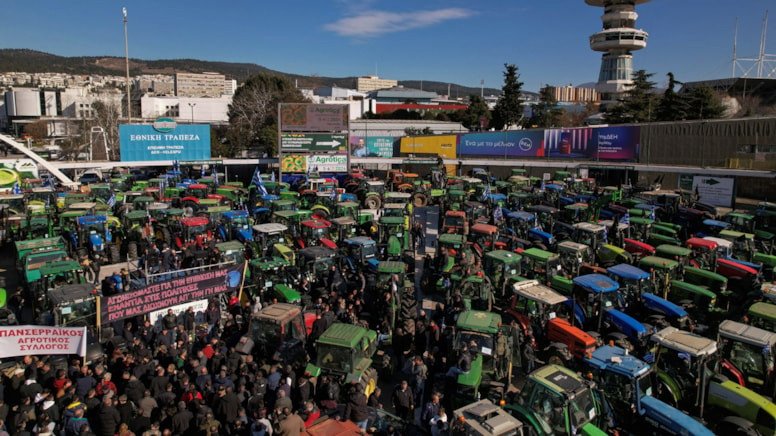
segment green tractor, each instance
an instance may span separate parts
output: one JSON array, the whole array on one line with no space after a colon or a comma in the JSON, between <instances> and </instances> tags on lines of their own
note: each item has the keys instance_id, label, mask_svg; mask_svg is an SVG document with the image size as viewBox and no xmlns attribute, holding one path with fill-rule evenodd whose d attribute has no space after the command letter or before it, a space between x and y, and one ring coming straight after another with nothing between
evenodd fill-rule
<instances>
[{"instance_id":1,"label":"green tractor","mask_svg":"<svg viewBox=\"0 0 776 436\"><path fill-rule=\"evenodd\" d=\"M318 379L323 375L328 375L342 384L359 384L363 388L362 392L368 397L374 392L377 386L378 376L376 369L372 368L373 357L377 350L377 332L355 325L336 323L331 325L315 342L316 360L307 364L305 373ZM344 395L347 390L343 389L341 391Z\"/></svg>"},{"instance_id":2,"label":"green tractor","mask_svg":"<svg viewBox=\"0 0 776 436\"><path fill-rule=\"evenodd\" d=\"M403 217L391 216L384 216L379 219L379 244L386 247L385 255L389 258L397 258L410 249L410 237L408 229L405 226L405 220Z\"/></svg>"},{"instance_id":3,"label":"green tractor","mask_svg":"<svg viewBox=\"0 0 776 436\"><path fill-rule=\"evenodd\" d=\"M516 402L505 406L505 409L518 419L530 426L533 434L542 436L557 435L603 435L607 434L603 429L608 428L608 418L605 405L596 390L594 381L584 379L575 372L562 366L550 364L533 371L528 377L522 389L516 397Z\"/></svg>"},{"instance_id":4,"label":"green tractor","mask_svg":"<svg viewBox=\"0 0 776 436\"><path fill-rule=\"evenodd\" d=\"M519 360L519 344L513 343L516 336L509 325L503 325L501 315L485 311L471 310L465 310L458 315L452 347L453 351L459 351L465 343L473 356L469 373L458 374L455 385L446 387L456 390L448 393L447 398L454 398L453 403L457 406L473 401L480 397L484 397L496 402L503 400L507 392L512 373L513 360Z\"/></svg>"},{"instance_id":5,"label":"green tractor","mask_svg":"<svg viewBox=\"0 0 776 436\"><path fill-rule=\"evenodd\" d=\"M720 364L717 371L739 384L769 398L776 396L776 377L774 373L774 363L776 359L776 333L730 320L724 320L720 325L718 331L718 339L720 346Z\"/></svg>"},{"instance_id":6,"label":"green tractor","mask_svg":"<svg viewBox=\"0 0 776 436\"><path fill-rule=\"evenodd\" d=\"M384 301L384 295L388 293L391 295L390 301L392 305L391 311L392 317L390 321L390 331L392 332L398 327L402 327L406 330L414 331L414 321L417 317L417 300L416 293L413 282L407 277L407 266L404 262L394 261L382 261L378 263L376 283L374 289L376 290L374 301L381 305Z\"/></svg>"},{"instance_id":7,"label":"green tractor","mask_svg":"<svg viewBox=\"0 0 776 436\"><path fill-rule=\"evenodd\" d=\"M701 419L718 434L742 434L751 435L776 433L776 405L764 397L714 372L718 359L718 350L716 341L671 327L667 327L653 335L652 340L658 345L653 354L657 375L653 387L657 398L675 407Z\"/></svg>"},{"instance_id":8,"label":"green tractor","mask_svg":"<svg viewBox=\"0 0 776 436\"><path fill-rule=\"evenodd\" d=\"M511 297L512 291L512 285L516 282L521 274L521 262L522 256L513 252L502 250L494 250L488 252L483 256L482 263L482 269L485 276L489 277L493 288L493 293L497 299L504 301Z\"/></svg>"}]
</instances>

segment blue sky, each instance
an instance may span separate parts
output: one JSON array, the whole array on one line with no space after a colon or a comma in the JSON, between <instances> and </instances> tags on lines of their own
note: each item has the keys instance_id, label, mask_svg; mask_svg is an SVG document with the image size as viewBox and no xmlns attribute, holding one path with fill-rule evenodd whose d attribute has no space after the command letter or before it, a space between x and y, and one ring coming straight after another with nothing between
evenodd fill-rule
<instances>
[{"instance_id":1,"label":"blue sky","mask_svg":"<svg viewBox=\"0 0 776 436\"><path fill-rule=\"evenodd\" d=\"M601 55L589 49L588 36L600 30L602 9L586 5L584 0L492 0L488 1L434 0L417 1L399 0L307 0L303 1L225 0L219 2L198 0L138 0L128 1L82 0L65 4L59 0L7 1L3 6L3 24L0 28L0 46L7 48L28 48L65 56L125 55L121 8L128 8L130 57L143 59L190 58L217 61L252 62L275 70L297 74L339 77L372 74L399 80L434 80L478 87L483 79L486 87L502 87L504 63L517 64L525 90L538 90L543 84L562 85L596 81ZM732 46L735 17L739 18L739 56L755 57L758 51L762 19L772 0L654 0L636 7L640 16L636 25L650 34L647 48L634 53L634 67L656 73L654 79L662 85L669 70L683 81L730 77L732 66ZM776 13L768 28L772 41L767 52L776 54Z\"/></svg>"}]
</instances>

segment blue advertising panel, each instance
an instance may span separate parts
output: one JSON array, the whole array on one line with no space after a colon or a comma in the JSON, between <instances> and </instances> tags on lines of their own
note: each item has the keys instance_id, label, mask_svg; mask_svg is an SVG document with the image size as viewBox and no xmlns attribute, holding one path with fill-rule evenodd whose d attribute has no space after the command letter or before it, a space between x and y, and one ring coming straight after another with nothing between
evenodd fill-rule
<instances>
[{"instance_id":1,"label":"blue advertising panel","mask_svg":"<svg viewBox=\"0 0 776 436\"><path fill-rule=\"evenodd\" d=\"M633 161L637 160L639 154L640 126L615 126L613 127L605 127L595 128L593 133L597 146L596 154L589 157L603 160L610 160Z\"/></svg>"},{"instance_id":2,"label":"blue advertising panel","mask_svg":"<svg viewBox=\"0 0 776 436\"><path fill-rule=\"evenodd\" d=\"M158 120L152 125L121 125L119 129L120 141L121 161L147 161L170 160L210 160L210 125L177 125L174 121L166 119L162 121Z\"/></svg>"},{"instance_id":3,"label":"blue advertising panel","mask_svg":"<svg viewBox=\"0 0 776 436\"><path fill-rule=\"evenodd\" d=\"M497 156L506 157L540 157L544 155L543 141L544 137L542 130L519 130L515 131L508 131L470 134L463 134L459 136L457 149L459 155Z\"/></svg>"},{"instance_id":4,"label":"blue advertising panel","mask_svg":"<svg viewBox=\"0 0 776 436\"><path fill-rule=\"evenodd\" d=\"M595 145L593 128L569 128L567 129L544 129L544 136L546 155L551 157L564 158L586 158L590 156L590 151L595 152Z\"/></svg>"}]
</instances>

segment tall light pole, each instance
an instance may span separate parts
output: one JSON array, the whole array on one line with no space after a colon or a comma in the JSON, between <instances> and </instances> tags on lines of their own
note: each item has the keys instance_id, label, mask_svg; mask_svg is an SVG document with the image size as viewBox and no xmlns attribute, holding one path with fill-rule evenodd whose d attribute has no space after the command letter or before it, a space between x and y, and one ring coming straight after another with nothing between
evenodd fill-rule
<instances>
[{"instance_id":1,"label":"tall light pole","mask_svg":"<svg viewBox=\"0 0 776 436\"><path fill-rule=\"evenodd\" d=\"M193 103L189 102L188 105L190 107L191 111L191 124L194 124L194 108L196 105L196 103Z\"/></svg>"},{"instance_id":2,"label":"tall light pole","mask_svg":"<svg viewBox=\"0 0 776 436\"><path fill-rule=\"evenodd\" d=\"M131 125L131 106L130 83L129 67L128 48L127 23L127 10L124 6L122 9L123 15L124 30L125 48L126 75L126 82L127 104L127 123Z\"/></svg>"}]
</instances>

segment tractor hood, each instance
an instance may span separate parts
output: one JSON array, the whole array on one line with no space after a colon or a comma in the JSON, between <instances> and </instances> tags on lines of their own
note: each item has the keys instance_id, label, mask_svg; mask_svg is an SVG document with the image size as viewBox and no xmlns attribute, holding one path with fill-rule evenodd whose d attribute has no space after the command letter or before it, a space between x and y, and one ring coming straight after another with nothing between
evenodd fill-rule
<instances>
[{"instance_id":1,"label":"tractor hood","mask_svg":"<svg viewBox=\"0 0 776 436\"><path fill-rule=\"evenodd\" d=\"M644 395L641 399L641 404L644 416L656 423L659 428L675 434L681 434L710 436L715 434L699 422L690 416L659 400L653 397Z\"/></svg>"},{"instance_id":2,"label":"tractor hood","mask_svg":"<svg viewBox=\"0 0 776 436\"><path fill-rule=\"evenodd\" d=\"M89 240L92 246L96 248L101 248L102 244L103 246L103 241L102 237L98 234L90 234L89 236Z\"/></svg>"},{"instance_id":3,"label":"tractor hood","mask_svg":"<svg viewBox=\"0 0 776 436\"><path fill-rule=\"evenodd\" d=\"M650 293L643 293L643 303L646 308L664 314L666 317L679 319L687 316L687 312L681 307L669 301Z\"/></svg>"},{"instance_id":4,"label":"tractor hood","mask_svg":"<svg viewBox=\"0 0 776 436\"><path fill-rule=\"evenodd\" d=\"M606 319L613 324L632 341L640 341L647 338L648 333L645 327L639 322L632 317L616 309L609 309L606 314Z\"/></svg>"},{"instance_id":5,"label":"tractor hood","mask_svg":"<svg viewBox=\"0 0 776 436\"><path fill-rule=\"evenodd\" d=\"M242 242L251 241L253 240L252 229L249 227L245 228L240 228L237 233L238 239L238 240Z\"/></svg>"},{"instance_id":6,"label":"tractor hood","mask_svg":"<svg viewBox=\"0 0 776 436\"><path fill-rule=\"evenodd\" d=\"M528 234L530 239L540 239L544 243L550 245L554 243L554 238L551 234L539 229L534 228L529 230Z\"/></svg>"}]
</instances>

